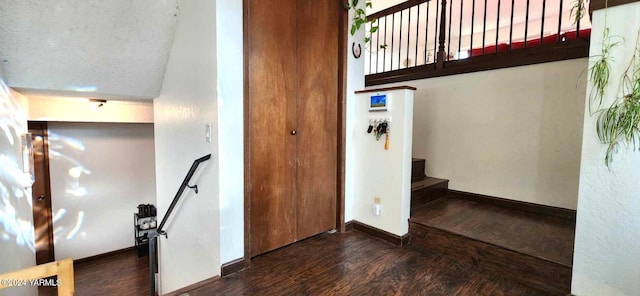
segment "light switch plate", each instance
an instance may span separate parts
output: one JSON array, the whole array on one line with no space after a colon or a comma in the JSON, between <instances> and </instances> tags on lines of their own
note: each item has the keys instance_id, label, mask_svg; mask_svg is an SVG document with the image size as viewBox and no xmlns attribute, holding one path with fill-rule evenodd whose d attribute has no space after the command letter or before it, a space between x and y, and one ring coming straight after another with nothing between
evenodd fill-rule
<instances>
[{"instance_id":1,"label":"light switch plate","mask_svg":"<svg viewBox=\"0 0 640 296\"><path fill-rule=\"evenodd\" d=\"M212 133L212 124L208 122L205 122L205 138L206 142L211 143Z\"/></svg>"}]
</instances>

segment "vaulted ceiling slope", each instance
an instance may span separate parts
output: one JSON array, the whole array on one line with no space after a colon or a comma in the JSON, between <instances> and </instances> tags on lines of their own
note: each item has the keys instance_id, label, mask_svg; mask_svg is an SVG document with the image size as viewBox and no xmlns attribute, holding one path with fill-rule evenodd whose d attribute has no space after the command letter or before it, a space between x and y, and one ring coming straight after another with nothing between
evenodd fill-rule
<instances>
[{"instance_id":1,"label":"vaulted ceiling slope","mask_svg":"<svg viewBox=\"0 0 640 296\"><path fill-rule=\"evenodd\" d=\"M157 97L161 87L174 33L175 20L179 9L177 0L0 0L0 59L7 84L25 94L49 94L127 99L151 99Z\"/></svg>"}]
</instances>

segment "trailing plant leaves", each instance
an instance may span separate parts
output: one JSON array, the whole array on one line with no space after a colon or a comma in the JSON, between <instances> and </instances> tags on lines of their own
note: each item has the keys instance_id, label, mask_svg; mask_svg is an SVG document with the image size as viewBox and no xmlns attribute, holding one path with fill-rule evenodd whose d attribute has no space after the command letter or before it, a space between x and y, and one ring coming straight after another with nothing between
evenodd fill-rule
<instances>
[{"instance_id":1,"label":"trailing plant leaves","mask_svg":"<svg viewBox=\"0 0 640 296\"><path fill-rule=\"evenodd\" d=\"M574 25L580 22L580 21L583 17L585 14L585 0L576 0L573 5L571 9L570 14L574 19Z\"/></svg>"},{"instance_id":2,"label":"trailing plant leaves","mask_svg":"<svg viewBox=\"0 0 640 296\"><path fill-rule=\"evenodd\" d=\"M593 103L597 102L596 110L601 107L602 100L604 95L604 91L609 82L610 76L612 59L610 55L612 49L620 44L624 40L620 37L614 38L609 35L609 29L606 27L603 33L601 52L596 61L592 63L589 69L589 79L593 85L590 91L589 110L592 116L594 112Z\"/></svg>"},{"instance_id":3,"label":"trailing plant leaves","mask_svg":"<svg viewBox=\"0 0 640 296\"><path fill-rule=\"evenodd\" d=\"M635 150L640 149L640 47L640 31L636 44L635 51L624 73L622 80L622 96L615 100L610 107L599 110L596 122L596 130L598 137L602 143L607 145L607 149L605 159L605 163L608 167L621 141L625 143L627 147L631 147Z\"/></svg>"},{"instance_id":4,"label":"trailing plant leaves","mask_svg":"<svg viewBox=\"0 0 640 296\"><path fill-rule=\"evenodd\" d=\"M365 48L370 48L367 46L372 39L372 34L378 32L379 26L375 25L378 19L367 20L366 11L363 9L357 7L359 0L351 0L350 5L348 1L344 3L345 9L352 10L354 11L350 33L353 37L360 28L361 28L363 24L369 24L369 29L364 38ZM365 3L365 7L371 8L372 6L371 0L367 0ZM382 50L386 48L386 43L379 46Z\"/></svg>"}]
</instances>

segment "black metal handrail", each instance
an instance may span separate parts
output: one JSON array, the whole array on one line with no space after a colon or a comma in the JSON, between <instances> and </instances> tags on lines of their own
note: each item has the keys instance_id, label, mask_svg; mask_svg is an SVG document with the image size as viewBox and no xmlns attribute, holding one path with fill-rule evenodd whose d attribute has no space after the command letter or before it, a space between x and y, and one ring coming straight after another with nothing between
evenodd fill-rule
<instances>
[{"instance_id":1,"label":"black metal handrail","mask_svg":"<svg viewBox=\"0 0 640 296\"><path fill-rule=\"evenodd\" d=\"M187 187L193 189L196 194L198 193L198 186L196 185L192 186L188 185L191 179L197 170L198 166L211 158L211 153L195 160L184 179L178 191L172 201L164 217L156 230L149 233L149 248L150 270L150 296L156 296L156 287L157 261L156 255L157 239L161 234L168 238L166 231L162 230L164 226L174 209L184 191Z\"/></svg>"}]
</instances>

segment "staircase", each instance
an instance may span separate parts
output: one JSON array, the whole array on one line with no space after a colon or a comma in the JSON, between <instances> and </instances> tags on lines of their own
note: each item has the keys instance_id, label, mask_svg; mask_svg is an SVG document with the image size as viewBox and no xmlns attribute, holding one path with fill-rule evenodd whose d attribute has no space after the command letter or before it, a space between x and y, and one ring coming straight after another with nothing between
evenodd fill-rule
<instances>
[{"instance_id":1,"label":"staircase","mask_svg":"<svg viewBox=\"0 0 640 296\"><path fill-rule=\"evenodd\" d=\"M415 249L438 252L455 257L459 260L548 293L552 295L567 295L570 291L575 221L575 212L561 209L449 190L447 180L429 177L424 174L425 159L413 159L412 182L411 213L409 224L410 246Z\"/></svg>"}]
</instances>

